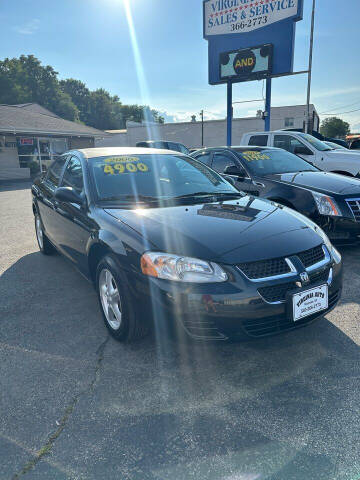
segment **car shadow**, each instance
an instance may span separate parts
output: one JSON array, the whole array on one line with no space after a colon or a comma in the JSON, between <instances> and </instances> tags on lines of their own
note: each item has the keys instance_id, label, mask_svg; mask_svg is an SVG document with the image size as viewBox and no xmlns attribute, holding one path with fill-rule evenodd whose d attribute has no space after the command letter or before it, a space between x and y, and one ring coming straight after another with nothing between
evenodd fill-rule
<instances>
[{"instance_id":1,"label":"car shadow","mask_svg":"<svg viewBox=\"0 0 360 480\"><path fill-rule=\"evenodd\" d=\"M356 410L359 396L358 369L360 362L360 350L346 329L357 320L350 311L349 326L339 311L358 303L359 261L352 251L343 251L346 282L343 300L334 312L305 328L272 337L236 343L175 342L163 337L156 331L141 342L122 345L111 339L107 340L96 382L92 391L81 398L66 429L66 436L59 436L52 457L42 463L47 466L62 465L82 473L87 478L120 478L123 471L135 472L132 479L181 479L213 480L239 478L245 479L292 480L315 479L336 480L349 478L356 467L356 444L360 423ZM108 336L102 320L94 288L63 258L56 254L47 257L38 252L23 256L0 276L0 329L1 343L30 351L50 354L53 362L64 358L76 360L93 359ZM89 459L80 467L77 459ZM101 465L96 463L97 457L102 459Z\"/></svg>"}]
</instances>

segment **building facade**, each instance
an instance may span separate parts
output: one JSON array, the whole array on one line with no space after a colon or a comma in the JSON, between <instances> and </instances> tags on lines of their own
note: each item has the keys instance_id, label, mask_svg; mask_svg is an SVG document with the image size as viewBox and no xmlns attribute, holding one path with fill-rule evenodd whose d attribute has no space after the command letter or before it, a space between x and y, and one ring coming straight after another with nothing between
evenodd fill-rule
<instances>
[{"instance_id":1,"label":"building facade","mask_svg":"<svg viewBox=\"0 0 360 480\"><path fill-rule=\"evenodd\" d=\"M63 119L52 112L37 104L30 103L19 105L0 105L0 180L26 179L41 171L45 171L50 163L59 155L70 149L79 148L87 148L95 146L95 138L102 138L107 134L103 132L90 127Z\"/></svg>"},{"instance_id":2,"label":"building facade","mask_svg":"<svg viewBox=\"0 0 360 480\"><path fill-rule=\"evenodd\" d=\"M217 146L226 144L226 119L218 120L205 121L203 127L201 122L190 122L155 124L141 124L133 122L127 122L127 130L107 131L109 137L96 140L96 146L135 146L137 142L149 140L162 140L179 142L185 145L189 148L197 148L203 146ZM303 128L306 120L306 105L294 105L296 106L278 107L271 108L271 129L274 130L288 128ZM264 131L264 121L261 117L238 118L234 118L232 131L233 137L233 145L239 144L243 134L252 131ZM314 105L311 105L311 117L314 131L319 129L319 117L315 109Z\"/></svg>"}]
</instances>

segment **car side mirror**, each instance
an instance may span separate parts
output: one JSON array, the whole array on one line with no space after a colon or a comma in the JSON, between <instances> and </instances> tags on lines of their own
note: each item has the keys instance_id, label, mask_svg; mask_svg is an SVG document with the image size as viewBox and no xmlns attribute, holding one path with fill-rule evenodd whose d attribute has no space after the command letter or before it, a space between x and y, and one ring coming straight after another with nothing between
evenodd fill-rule
<instances>
[{"instance_id":1,"label":"car side mirror","mask_svg":"<svg viewBox=\"0 0 360 480\"><path fill-rule=\"evenodd\" d=\"M225 176L226 175L230 175L239 177L240 179L244 179L245 177L244 170L243 170L237 166L233 165L231 166L227 166L224 171Z\"/></svg>"},{"instance_id":2,"label":"car side mirror","mask_svg":"<svg viewBox=\"0 0 360 480\"><path fill-rule=\"evenodd\" d=\"M305 146L296 146L294 149L294 154L297 155L313 155L313 152Z\"/></svg>"},{"instance_id":3,"label":"car side mirror","mask_svg":"<svg viewBox=\"0 0 360 480\"><path fill-rule=\"evenodd\" d=\"M84 202L82 198L73 188L69 187L60 187L55 190L55 194L54 195L55 199L61 202L78 204L79 205L83 205Z\"/></svg>"}]
</instances>

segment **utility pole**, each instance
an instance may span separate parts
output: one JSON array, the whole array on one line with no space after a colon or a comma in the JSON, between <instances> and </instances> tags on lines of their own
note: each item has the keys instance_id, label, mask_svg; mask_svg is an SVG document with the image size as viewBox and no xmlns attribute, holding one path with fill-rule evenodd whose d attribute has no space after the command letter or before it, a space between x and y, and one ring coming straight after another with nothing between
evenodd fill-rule
<instances>
[{"instance_id":1,"label":"utility pole","mask_svg":"<svg viewBox=\"0 0 360 480\"><path fill-rule=\"evenodd\" d=\"M313 50L314 32L315 12L316 0L313 0L312 10L311 27L310 42L309 61L308 76L307 99L306 118L305 129L305 133L309 133L310 111L310 100L311 90L312 72Z\"/></svg>"},{"instance_id":2,"label":"utility pole","mask_svg":"<svg viewBox=\"0 0 360 480\"><path fill-rule=\"evenodd\" d=\"M201 118L201 146L204 147L204 110L201 110L200 114Z\"/></svg>"}]
</instances>

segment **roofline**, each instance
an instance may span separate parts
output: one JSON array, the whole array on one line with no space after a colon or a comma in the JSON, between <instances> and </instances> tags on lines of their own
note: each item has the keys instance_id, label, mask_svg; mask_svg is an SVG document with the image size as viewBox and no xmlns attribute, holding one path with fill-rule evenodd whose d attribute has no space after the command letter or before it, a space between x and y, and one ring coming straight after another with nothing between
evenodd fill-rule
<instances>
[{"instance_id":1,"label":"roofline","mask_svg":"<svg viewBox=\"0 0 360 480\"><path fill-rule=\"evenodd\" d=\"M103 134L101 133L98 134L89 132L90 133L66 132L51 131L33 130L27 130L25 129L17 130L11 127L5 128L0 126L0 132L8 133L16 135L19 134L30 134L37 135L41 134L45 135L66 136L89 137L99 138L108 137L109 135L104 132Z\"/></svg>"}]
</instances>

